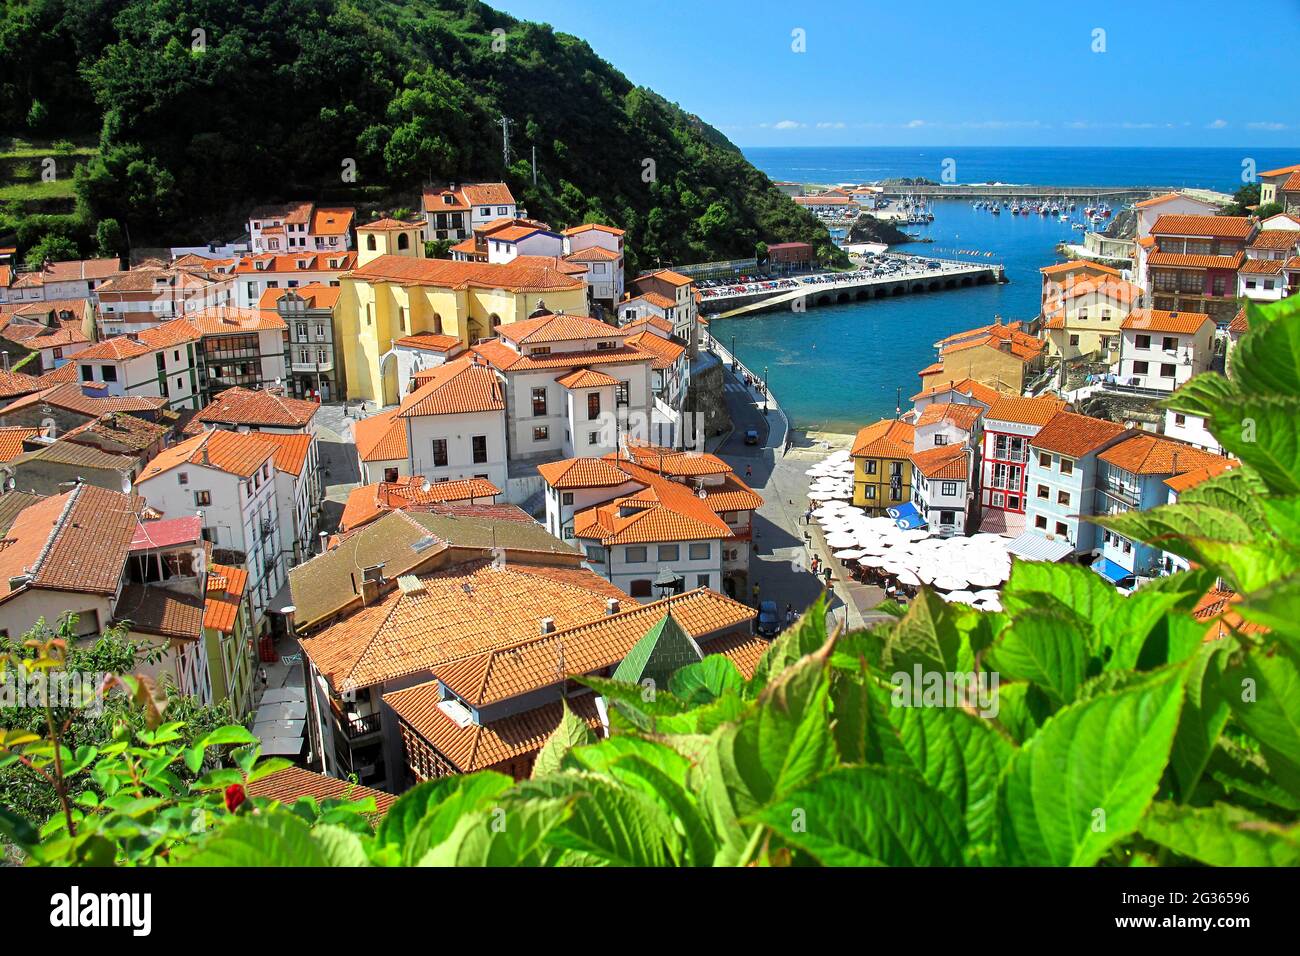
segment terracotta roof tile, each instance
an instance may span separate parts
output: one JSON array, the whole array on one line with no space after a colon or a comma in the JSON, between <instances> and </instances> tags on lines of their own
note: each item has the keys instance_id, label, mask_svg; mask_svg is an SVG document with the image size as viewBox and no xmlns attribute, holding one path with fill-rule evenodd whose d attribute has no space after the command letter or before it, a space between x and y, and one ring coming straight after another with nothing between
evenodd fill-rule
<instances>
[{"instance_id":1,"label":"terracotta roof tile","mask_svg":"<svg viewBox=\"0 0 1300 956\"><path fill-rule=\"evenodd\" d=\"M1241 274L1266 275L1279 275L1285 266L1285 260L1277 259L1261 259L1247 258L1239 269Z\"/></svg>"},{"instance_id":2,"label":"terracotta roof tile","mask_svg":"<svg viewBox=\"0 0 1300 956\"><path fill-rule=\"evenodd\" d=\"M997 422L1011 422L1028 425L1044 425L1058 412L1062 410L1066 403L1059 399L1047 396L1035 398L1011 396L1001 396L985 415L986 423Z\"/></svg>"},{"instance_id":3,"label":"terracotta roof tile","mask_svg":"<svg viewBox=\"0 0 1300 956\"><path fill-rule=\"evenodd\" d=\"M40 434L40 429L22 426L2 426L0 430L0 462L9 462L24 452L23 445L24 441Z\"/></svg>"},{"instance_id":4,"label":"terracotta roof tile","mask_svg":"<svg viewBox=\"0 0 1300 956\"><path fill-rule=\"evenodd\" d=\"M583 488L614 487L634 479L614 464L598 458L575 458L541 464L537 466L537 470L547 484L558 490L569 490Z\"/></svg>"},{"instance_id":5,"label":"terracotta roof tile","mask_svg":"<svg viewBox=\"0 0 1300 956\"><path fill-rule=\"evenodd\" d=\"M458 414L505 410L503 391L495 374L488 366L478 364L470 356L448 362L435 368L419 387L403 400L397 411L397 417L402 418L433 415Z\"/></svg>"},{"instance_id":6,"label":"terracotta roof tile","mask_svg":"<svg viewBox=\"0 0 1300 956\"><path fill-rule=\"evenodd\" d=\"M357 421L353 423L353 441L362 462L405 460L409 457L406 422L397 417L397 409L393 408Z\"/></svg>"},{"instance_id":7,"label":"terracotta roof tile","mask_svg":"<svg viewBox=\"0 0 1300 956\"><path fill-rule=\"evenodd\" d=\"M203 627L227 634L233 633L234 628L247 584L248 573L244 568L215 564L208 567L203 623Z\"/></svg>"},{"instance_id":8,"label":"terracotta roof tile","mask_svg":"<svg viewBox=\"0 0 1300 956\"><path fill-rule=\"evenodd\" d=\"M626 340L627 344L653 354L655 359L651 367L657 370L665 370L674 366L682 357L685 353L685 347L654 332L646 330L629 336Z\"/></svg>"},{"instance_id":9,"label":"terracotta roof tile","mask_svg":"<svg viewBox=\"0 0 1300 956\"><path fill-rule=\"evenodd\" d=\"M275 800L290 806L302 797L312 797L319 803L328 799L355 802L370 798L375 800L378 815L385 814L397 800L396 796L375 789L297 767L288 767L248 784L247 791L250 795Z\"/></svg>"},{"instance_id":10,"label":"terracotta roof tile","mask_svg":"<svg viewBox=\"0 0 1300 956\"><path fill-rule=\"evenodd\" d=\"M1030 441L1032 447L1054 452L1073 458L1081 457L1127 431L1124 425L1066 411L1059 411L1044 425Z\"/></svg>"},{"instance_id":11,"label":"terracotta roof tile","mask_svg":"<svg viewBox=\"0 0 1300 956\"><path fill-rule=\"evenodd\" d=\"M1203 269L1239 269L1245 260L1245 252L1238 252L1232 255L1216 255L1169 253L1156 251L1149 254L1147 261L1149 265Z\"/></svg>"},{"instance_id":12,"label":"terracotta roof tile","mask_svg":"<svg viewBox=\"0 0 1300 956\"><path fill-rule=\"evenodd\" d=\"M1213 321L1208 314L1193 312L1174 312L1152 309L1135 309L1126 317L1121 325L1121 329L1180 334L1195 334L1204 326Z\"/></svg>"},{"instance_id":13,"label":"terracotta roof tile","mask_svg":"<svg viewBox=\"0 0 1300 956\"><path fill-rule=\"evenodd\" d=\"M1154 235L1168 235L1243 239L1249 237L1255 227L1251 219L1247 217L1200 215L1160 215L1151 228L1150 233Z\"/></svg>"},{"instance_id":14,"label":"terracotta roof tile","mask_svg":"<svg viewBox=\"0 0 1300 956\"><path fill-rule=\"evenodd\" d=\"M621 338L624 334L622 330L597 319L586 316L550 313L507 324L498 328L498 336L522 344L537 345L565 341L606 338Z\"/></svg>"},{"instance_id":15,"label":"terracotta roof tile","mask_svg":"<svg viewBox=\"0 0 1300 956\"><path fill-rule=\"evenodd\" d=\"M144 633L182 640L197 640L202 634L205 600L198 595L169 590L157 585L131 583L123 588L115 606L114 623L128 624L132 632Z\"/></svg>"},{"instance_id":16,"label":"terracotta roof tile","mask_svg":"<svg viewBox=\"0 0 1300 956\"><path fill-rule=\"evenodd\" d=\"M396 345L442 353L459 351L462 345L461 340L455 336L439 334L428 332L423 332L405 336L396 340Z\"/></svg>"},{"instance_id":17,"label":"terracotta roof tile","mask_svg":"<svg viewBox=\"0 0 1300 956\"><path fill-rule=\"evenodd\" d=\"M652 363L655 358L653 354L632 346L572 352L555 352L544 354L521 355L500 341L493 340L474 346L473 351L494 366L506 371L530 371L546 369L569 369L593 365L633 364L643 362Z\"/></svg>"},{"instance_id":18,"label":"terracotta roof tile","mask_svg":"<svg viewBox=\"0 0 1300 956\"><path fill-rule=\"evenodd\" d=\"M930 480L965 480L968 476L968 467L965 446L960 444L954 444L937 447L919 452L913 452L909 457L915 469Z\"/></svg>"},{"instance_id":19,"label":"terracotta roof tile","mask_svg":"<svg viewBox=\"0 0 1300 956\"><path fill-rule=\"evenodd\" d=\"M318 403L288 397L270 390L233 387L221 392L195 416L198 421L208 424L241 425L257 427L302 428L308 426L319 409Z\"/></svg>"},{"instance_id":20,"label":"terracotta roof tile","mask_svg":"<svg viewBox=\"0 0 1300 956\"><path fill-rule=\"evenodd\" d=\"M352 279L369 282L394 282L400 284L425 285L454 289L475 288L499 289L516 292L555 291L581 289L585 285L581 280L553 269L501 264L417 258L384 254L347 274Z\"/></svg>"},{"instance_id":21,"label":"terracotta roof tile","mask_svg":"<svg viewBox=\"0 0 1300 956\"><path fill-rule=\"evenodd\" d=\"M1166 474L1177 475L1203 468L1215 468L1224 456L1215 455L1180 442L1147 433L1139 433L1121 441L1101 453L1099 459L1133 474L1144 475Z\"/></svg>"},{"instance_id":22,"label":"terracotta roof tile","mask_svg":"<svg viewBox=\"0 0 1300 956\"><path fill-rule=\"evenodd\" d=\"M914 402L923 398L928 398L954 391L990 407L1001 397L1002 393L993 388L973 379L966 378L960 380L937 383L931 385L911 397Z\"/></svg>"},{"instance_id":23,"label":"terracotta roof tile","mask_svg":"<svg viewBox=\"0 0 1300 956\"><path fill-rule=\"evenodd\" d=\"M274 465L278 471L297 476L301 476L315 436L309 433L297 433L285 434L265 432L250 433L260 440L275 445L275 454Z\"/></svg>"},{"instance_id":24,"label":"terracotta roof tile","mask_svg":"<svg viewBox=\"0 0 1300 956\"><path fill-rule=\"evenodd\" d=\"M339 522L339 532L351 531L392 510L405 510L424 506L461 502L475 502L484 498L490 503L502 490L486 479L472 478L430 483L427 491L423 490L424 477L410 476L395 482L382 482L361 486L350 492ZM514 506L503 506L491 517L508 518L531 522L531 517Z\"/></svg>"},{"instance_id":25,"label":"terracotta roof tile","mask_svg":"<svg viewBox=\"0 0 1300 956\"><path fill-rule=\"evenodd\" d=\"M912 424L897 420L884 419L859 429L851 453L853 457L864 458L885 458L900 459L907 458L912 452L915 433L915 428Z\"/></svg>"},{"instance_id":26,"label":"terracotta roof tile","mask_svg":"<svg viewBox=\"0 0 1300 956\"><path fill-rule=\"evenodd\" d=\"M1253 250L1287 251L1295 248L1300 242L1300 230L1263 230L1256 235L1247 248Z\"/></svg>"},{"instance_id":27,"label":"terracotta roof tile","mask_svg":"<svg viewBox=\"0 0 1300 956\"><path fill-rule=\"evenodd\" d=\"M947 402L934 402L927 405L916 419L914 425L918 427L932 424L942 421L949 421L964 431L971 431L984 413L982 406Z\"/></svg>"},{"instance_id":28,"label":"terracotta roof tile","mask_svg":"<svg viewBox=\"0 0 1300 956\"><path fill-rule=\"evenodd\" d=\"M1166 479L1163 483L1176 492L1180 493L1194 487L1211 478L1239 465L1241 463L1233 459L1220 458L1204 466Z\"/></svg>"},{"instance_id":29,"label":"terracotta roof tile","mask_svg":"<svg viewBox=\"0 0 1300 956\"><path fill-rule=\"evenodd\" d=\"M156 412L166 405L166 399L146 397L109 396L102 390L83 389L82 385L76 381L53 386L45 390L21 397L0 410L0 416L33 406L45 404L79 413L87 417L96 418L111 412ZM87 394L98 390L99 394Z\"/></svg>"},{"instance_id":30,"label":"terracotta roof tile","mask_svg":"<svg viewBox=\"0 0 1300 956\"><path fill-rule=\"evenodd\" d=\"M1249 325L1245 308L1243 306L1234 316L1228 326L1228 332L1239 335L1244 334L1249 331Z\"/></svg>"},{"instance_id":31,"label":"terracotta roof tile","mask_svg":"<svg viewBox=\"0 0 1300 956\"><path fill-rule=\"evenodd\" d=\"M251 477L265 463L277 454L278 446L265 440L263 434L212 430L198 435L165 449L149 462L136 480L137 487L142 483L180 466L187 464L213 468L243 478Z\"/></svg>"},{"instance_id":32,"label":"terracotta roof tile","mask_svg":"<svg viewBox=\"0 0 1300 956\"><path fill-rule=\"evenodd\" d=\"M560 376L556 380L559 385L570 390L617 386L620 381L600 371L584 368L579 368Z\"/></svg>"}]
</instances>

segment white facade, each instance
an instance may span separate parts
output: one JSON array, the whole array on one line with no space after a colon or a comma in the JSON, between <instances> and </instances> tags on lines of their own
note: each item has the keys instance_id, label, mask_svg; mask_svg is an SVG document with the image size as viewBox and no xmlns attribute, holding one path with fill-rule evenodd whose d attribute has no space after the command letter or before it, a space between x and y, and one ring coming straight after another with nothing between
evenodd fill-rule
<instances>
[{"instance_id":1,"label":"white facade","mask_svg":"<svg viewBox=\"0 0 1300 956\"><path fill-rule=\"evenodd\" d=\"M406 474L421 475L433 482L482 477L504 490L507 485L507 447L505 431L505 417L503 411L481 411L452 414L430 415L413 415L405 417L409 455ZM374 469L367 476L369 480L383 480L383 469Z\"/></svg>"},{"instance_id":2,"label":"white facade","mask_svg":"<svg viewBox=\"0 0 1300 956\"><path fill-rule=\"evenodd\" d=\"M1152 227L1161 215L1215 215L1219 207L1210 202L1178 193L1147 205L1138 204L1135 208L1137 215L1137 238L1144 238L1149 235Z\"/></svg>"},{"instance_id":3,"label":"white facade","mask_svg":"<svg viewBox=\"0 0 1300 956\"><path fill-rule=\"evenodd\" d=\"M1207 321L1193 334L1162 332L1151 329L1126 328L1121 331L1120 380L1122 384L1172 392L1195 375L1208 369L1212 355L1213 322Z\"/></svg>"},{"instance_id":4,"label":"white facade","mask_svg":"<svg viewBox=\"0 0 1300 956\"><path fill-rule=\"evenodd\" d=\"M591 543L586 545L587 561L592 570L644 603L659 599L659 594L651 587L647 587L664 568L669 569L681 577L684 591L704 586L721 593L723 576L722 556L726 540L703 540L660 543L617 545L607 548Z\"/></svg>"},{"instance_id":5,"label":"white facade","mask_svg":"<svg viewBox=\"0 0 1300 956\"><path fill-rule=\"evenodd\" d=\"M201 513L205 539L211 541L214 547L243 553L249 576L249 594L255 630L259 628L271 600L288 579L280 554L280 521L273 462L274 446L266 443L267 457L252 477L245 479L210 465L187 462L137 483L136 490L149 504L169 517Z\"/></svg>"},{"instance_id":6,"label":"white facade","mask_svg":"<svg viewBox=\"0 0 1300 956\"><path fill-rule=\"evenodd\" d=\"M132 397L164 397L171 409L198 409L201 404L198 388L198 376L195 353L195 343L189 342L158 349L126 359L93 359L73 357L78 369L78 380L83 383L102 383L108 395Z\"/></svg>"},{"instance_id":7,"label":"white facade","mask_svg":"<svg viewBox=\"0 0 1300 956\"><path fill-rule=\"evenodd\" d=\"M269 288L296 288L313 284L336 287L340 285L339 276L355 266L355 256L340 253L336 255L313 255L296 257L287 255L242 259L233 275L235 305L241 308L257 309L264 292Z\"/></svg>"},{"instance_id":8,"label":"white facade","mask_svg":"<svg viewBox=\"0 0 1300 956\"><path fill-rule=\"evenodd\" d=\"M928 479L914 466L912 482L912 501L918 512L927 520L930 531L945 536L966 534L966 522L969 499L967 491L969 481L962 479Z\"/></svg>"},{"instance_id":9,"label":"white facade","mask_svg":"<svg viewBox=\"0 0 1300 956\"><path fill-rule=\"evenodd\" d=\"M559 257L566 251L563 237L556 233L538 229L516 237L515 234L524 231L522 226L500 231L510 238L489 234L486 239L488 263L505 264L521 255Z\"/></svg>"},{"instance_id":10,"label":"white facade","mask_svg":"<svg viewBox=\"0 0 1300 956\"><path fill-rule=\"evenodd\" d=\"M1166 437L1185 442L1203 450L1223 455L1223 448L1207 428L1204 418L1167 409L1165 413L1163 433Z\"/></svg>"}]
</instances>

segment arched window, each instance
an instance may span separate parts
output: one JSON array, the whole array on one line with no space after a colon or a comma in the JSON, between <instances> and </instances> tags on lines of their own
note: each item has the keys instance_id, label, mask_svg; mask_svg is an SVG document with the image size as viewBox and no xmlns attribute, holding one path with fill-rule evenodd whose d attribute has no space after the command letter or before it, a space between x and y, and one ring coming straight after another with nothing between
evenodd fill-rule
<instances>
[{"instance_id":1,"label":"arched window","mask_svg":"<svg viewBox=\"0 0 1300 956\"><path fill-rule=\"evenodd\" d=\"M433 330L435 334L443 334L443 321L441 315L438 313L434 313L433 318Z\"/></svg>"},{"instance_id":2,"label":"arched window","mask_svg":"<svg viewBox=\"0 0 1300 956\"><path fill-rule=\"evenodd\" d=\"M490 315L490 324L492 329L496 329L501 323L501 319L495 312Z\"/></svg>"},{"instance_id":3,"label":"arched window","mask_svg":"<svg viewBox=\"0 0 1300 956\"><path fill-rule=\"evenodd\" d=\"M397 248L400 250L410 249L410 241L409 234L402 232L404 233L399 233L397 241Z\"/></svg>"},{"instance_id":4,"label":"arched window","mask_svg":"<svg viewBox=\"0 0 1300 956\"><path fill-rule=\"evenodd\" d=\"M374 234L367 234L367 251L373 251L377 250L377 243Z\"/></svg>"}]
</instances>

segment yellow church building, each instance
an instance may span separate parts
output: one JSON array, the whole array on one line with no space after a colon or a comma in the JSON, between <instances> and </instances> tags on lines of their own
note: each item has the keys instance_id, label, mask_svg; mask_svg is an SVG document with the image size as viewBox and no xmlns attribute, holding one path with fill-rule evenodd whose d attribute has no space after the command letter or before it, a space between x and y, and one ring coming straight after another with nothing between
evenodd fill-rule
<instances>
[{"instance_id":1,"label":"yellow church building","mask_svg":"<svg viewBox=\"0 0 1300 956\"><path fill-rule=\"evenodd\" d=\"M525 319L538 310L587 315L587 297L583 277L564 270L562 260L522 255L505 264L425 259L421 233L423 221L382 219L357 228L358 267L340 277L340 292L335 312L336 337L345 354L343 363L348 396L390 406L400 400L398 366L393 350L397 340L421 332L457 337L464 348L496 334L496 327Z\"/></svg>"}]
</instances>

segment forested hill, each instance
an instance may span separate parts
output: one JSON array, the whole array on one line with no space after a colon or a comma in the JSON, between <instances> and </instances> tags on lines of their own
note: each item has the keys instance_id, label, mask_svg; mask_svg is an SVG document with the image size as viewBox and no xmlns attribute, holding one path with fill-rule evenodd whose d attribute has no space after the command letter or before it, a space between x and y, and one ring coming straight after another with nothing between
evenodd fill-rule
<instances>
[{"instance_id":1,"label":"forested hill","mask_svg":"<svg viewBox=\"0 0 1300 956\"><path fill-rule=\"evenodd\" d=\"M415 204L421 183L505 178L534 216L564 226L598 218L627 228L636 265L754 256L756 243L805 239L832 253L826 230L773 187L721 133L646 88L635 86L582 40L507 16L475 0L9 0L0 19L0 134L98 141L99 151L77 174L77 240L85 245L102 218L119 220L137 245L210 239L235 226L254 202L298 198L352 201L365 209ZM501 115L512 121L510 166L502 158ZM535 145L539 169L535 187L529 163ZM344 175L355 164L355 182Z\"/></svg>"}]
</instances>

